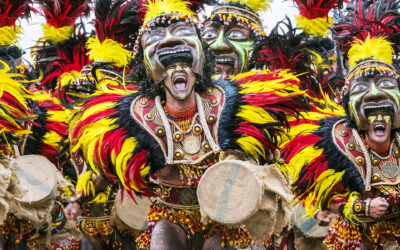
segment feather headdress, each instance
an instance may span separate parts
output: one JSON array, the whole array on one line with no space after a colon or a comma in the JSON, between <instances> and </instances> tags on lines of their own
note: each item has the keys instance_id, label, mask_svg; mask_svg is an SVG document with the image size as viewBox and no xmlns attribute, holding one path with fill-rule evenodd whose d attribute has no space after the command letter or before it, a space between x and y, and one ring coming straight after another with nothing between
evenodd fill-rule
<instances>
[{"instance_id":1,"label":"feather headdress","mask_svg":"<svg viewBox=\"0 0 400 250\"><path fill-rule=\"evenodd\" d=\"M262 21L258 13L263 11L269 8L269 4L274 0L225 0L211 12L211 16L204 21L220 22L228 25L231 23L236 23L242 26L246 26L254 32L256 36L264 37L263 26Z\"/></svg>"},{"instance_id":2,"label":"feather headdress","mask_svg":"<svg viewBox=\"0 0 400 250\"><path fill-rule=\"evenodd\" d=\"M354 5L349 6L346 14L341 16L339 23L333 26L334 36L349 66L349 72L343 92L344 95L348 90L348 82L356 75L363 75L367 70L379 74L396 74L395 69L391 66L393 62L392 58L397 49L392 42L396 42L399 36L400 27L399 23L400 19L400 15L398 11L400 2L398 1L360 1L355 1Z\"/></svg>"},{"instance_id":3,"label":"feather headdress","mask_svg":"<svg viewBox=\"0 0 400 250\"><path fill-rule=\"evenodd\" d=\"M75 24L76 20L80 17L85 17L89 15L90 11L90 6L91 0L38 0L38 2L42 11L42 15L46 18L46 24L42 24L44 36L44 38L52 43L62 43L68 41L73 36L75 29Z\"/></svg>"},{"instance_id":4,"label":"feather headdress","mask_svg":"<svg viewBox=\"0 0 400 250\"><path fill-rule=\"evenodd\" d=\"M297 27L303 29L304 32L310 35L317 37L325 36L328 30L329 26L333 25L332 18L328 16L329 11L334 8L342 8L343 0L336 1L338 0L292 0L299 9L300 15L296 16Z\"/></svg>"},{"instance_id":5,"label":"feather headdress","mask_svg":"<svg viewBox=\"0 0 400 250\"><path fill-rule=\"evenodd\" d=\"M128 66L131 60L130 50L133 48L136 34L141 26L137 18L138 12L140 7L136 1L132 1L118 0L114 1L110 0L95 0L95 18L93 21L96 32L96 36L92 36L88 41L86 45L88 51L88 55L91 61L110 63L114 66L121 68L125 66Z\"/></svg>"},{"instance_id":6,"label":"feather headdress","mask_svg":"<svg viewBox=\"0 0 400 250\"><path fill-rule=\"evenodd\" d=\"M30 6L33 2L30 0L5 0L0 2L0 46L8 46L13 45L19 34L21 34L21 30L20 26L16 25L16 21L20 18L26 18L30 17L31 10L34 9Z\"/></svg>"}]
</instances>

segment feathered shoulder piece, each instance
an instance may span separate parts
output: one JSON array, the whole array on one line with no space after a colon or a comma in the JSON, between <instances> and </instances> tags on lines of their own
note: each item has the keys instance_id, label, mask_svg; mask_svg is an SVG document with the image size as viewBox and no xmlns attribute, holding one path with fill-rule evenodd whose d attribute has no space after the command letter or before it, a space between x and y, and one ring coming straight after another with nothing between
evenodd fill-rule
<instances>
[{"instance_id":1,"label":"feathered shoulder piece","mask_svg":"<svg viewBox=\"0 0 400 250\"><path fill-rule=\"evenodd\" d=\"M342 8L343 1L341 0L292 0L299 9L300 15L296 16L297 27L303 30L307 34L317 37L321 37L327 35L328 27L333 24L332 18L328 16L329 10L336 8Z\"/></svg>"},{"instance_id":2,"label":"feathered shoulder piece","mask_svg":"<svg viewBox=\"0 0 400 250\"><path fill-rule=\"evenodd\" d=\"M361 193L365 187L363 179L364 175L359 163L357 163L358 156L357 145L353 131L347 123L344 117L331 117L319 121L318 125L313 128L310 132L299 136L287 144L281 155L289 165L291 177L293 182L292 186L298 202L304 203L308 214L313 216L317 209L324 210L328 208L331 201L340 196L348 197L350 193L355 192Z\"/></svg>"},{"instance_id":3,"label":"feathered shoulder piece","mask_svg":"<svg viewBox=\"0 0 400 250\"><path fill-rule=\"evenodd\" d=\"M28 107L28 102L32 97L30 92L24 87L23 83L26 83L24 76L20 74L11 72L11 69L8 64L3 61L0 61L0 79L1 77L0 86L0 157L15 156L14 146L19 146L22 142L25 136L30 133L29 129L29 125L32 125L35 118L35 116Z\"/></svg>"},{"instance_id":4,"label":"feathered shoulder piece","mask_svg":"<svg viewBox=\"0 0 400 250\"><path fill-rule=\"evenodd\" d=\"M322 98L322 91L329 94L333 94L331 90L341 89L342 85L336 86L334 82L329 81L334 72L332 65L332 59L334 44L329 38L313 39L309 39L304 33L293 27L291 22L287 17L286 21L279 22L272 30L265 40L257 44L254 50L254 55L257 67L262 68L268 67L272 70L289 70L299 75L301 82L302 89L307 90L307 93L313 97Z\"/></svg>"},{"instance_id":5,"label":"feathered shoulder piece","mask_svg":"<svg viewBox=\"0 0 400 250\"><path fill-rule=\"evenodd\" d=\"M71 125L70 138L72 145L72 153L81 152L89 166L130 191L152 195L153 191L150 178L155 172L174 160L176 156L168 150L168 133L158 127L161 121L152 118L165 115L160 101L140 96L135 90L121 87L108 86L110 89L104 89L93 95L83 104ZM304 97L304 91L299 90L299 81L295 76L284 71L274 72L264 70L250 72L236 76L233 83L222 81L216 89L209 89L204 93L199 93L196 98L202 98L196 103L209 102L211 109L206 112L212 112L204 118L214 135L218 135L218 145L209 145L213 148L225 150L237 149L262 162L269 162L271 154L285 133L285 129L289 123L287 116L295 118L302 111L308 109Z\"/></svg>"},{"instance_id":6,"label":"feathered shoulder piece","mask_svg":"<svg viewBox=\"0 0 400 250\"><path fill-rule=\"evenodd\" d=\"M285 70L279 71L271 71L267 69L265 70L256 70L240 74L232 78L235 84L231 85L223 81L218 84L223 86L227 95L226 107L223 111L220 119L219 140L222 149L240 149L250 156L262 162L267 162L271 152L277 148L285 136L286 130L289 126L289 119L299 117L300 112L308 110L307 100L304 96L306 95L305 91L300 90L300 82L297 76Z\"/></svg>"},{"instance_id":7,"label":"feathered shoulder piece","mask_svg":"<svg viewBox=\"0 0 400 250\"><path fill-rule=\"evenodd\" d=\"M75 31L75 26L76 20L80 17L87 17L90 12L90 6L91 0L38 0L39 5L42 11L42 15L46 18L46 24L42 24L43 30L44 38L54 44L59 43L63 43L71 39Z\"/></svg>"},{"instance_id":8,"label":"feathered shoulder piece","mask_svg":"<svg viewBox=\"0 0 400 250\"><path fill-rule=\"evenodd\" d=\"M32 112L36 115L35 124L32 125L30 129L31 133L29 135L25 144L24 154L36 154L44 156L52 162L57 168L61 170L62 166L68 161L68 157L65 153L67 146L68 125L72 115L72 110L65 108L59 99L50 92L46 90L31 90L32 94L36 97L34 102L30 105Z\"/></svg>"}]
</instances>

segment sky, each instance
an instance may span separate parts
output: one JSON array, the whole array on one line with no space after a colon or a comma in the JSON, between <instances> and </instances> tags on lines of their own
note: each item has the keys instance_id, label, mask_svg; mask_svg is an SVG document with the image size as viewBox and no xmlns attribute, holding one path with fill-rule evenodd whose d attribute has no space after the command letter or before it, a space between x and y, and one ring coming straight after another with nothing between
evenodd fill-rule
<instances>
[{"instance_id":1,"label":"sky","mask_svg":"<svg viewBox=\"0 0 400 250\"><path fill-rule=\"evenodd\" d=\"M21 48L23 48L25 52L24 59L30 62L32 62L30 55L30 48L35 45L36 41L43 35L41 24L45 23L45 18L36 14L33 14L30 20L22 20L21 24L24 33L20 36L20 40L19 44ZM268 33L275 25L278 21L282 20L287 16L293 20L294 20L294 15L298 15L298 10L294 6L292 1L286 0L288 1L276 1L272 2L269 10L264 11L261 15L263 22L264 30ZM212 7L208 7L206 10L206 14L212 10ZM89 22L87 26L90 26Z\"/></svg>"}]
</instances>

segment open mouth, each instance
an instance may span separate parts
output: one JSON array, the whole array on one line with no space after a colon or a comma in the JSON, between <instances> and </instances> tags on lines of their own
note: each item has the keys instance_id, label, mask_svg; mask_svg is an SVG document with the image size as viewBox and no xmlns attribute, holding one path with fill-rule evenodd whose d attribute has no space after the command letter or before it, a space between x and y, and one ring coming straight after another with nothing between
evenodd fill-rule
<instances>
[{"instance_id":1,"label":"open mouth","mask_svg":"<svg viewBox=\"0 0 400 250\"><path fill-rule=\"evenodd\" d=\"M217 57L216 60L216 64L228 65L233 67L235 62L233 58L227 57Z\"/></svg>"},{"instance_id":2,"label":"open mouth","mask_svg":"<svg viewBox=\"0 0 400 250\"><path fill-rule=\"evenodd\" d=\"M172 79L174 88L176 91L182 91L186 90L187 86L187 75L185 73L181 72L177 72L172 75Z\"/></svg>"},{"instance_id":3,"label":"open mouth","mask_svg":"<svg viewBox=\"0 0 400 250\"><path fill-rule=\"evenodd\" d=\"M178 46L180 47L167 48L159 49L161 50L157 53L161 64L165 67L167 67L172 64L176 62L182 62L187 63L192 66L193 61L193 57L191 49L182 47L183 46Z\"/></svg>"},{"instance_id":4,"label":"open mouth","mask_svg":"<svg viewBox=\"0 0 400 250\"><path fill-rule=\"evenodd\" d=\"M371 105L364 107L364 113L367 118L369 122L370 126L372 126L373 133L378 137L382 137L386 135L386 133L390 133L391 123L392 118L394 113L394 109L392 105L388 104L383 104L385 105Z\"/></svg>"}]
</instances>

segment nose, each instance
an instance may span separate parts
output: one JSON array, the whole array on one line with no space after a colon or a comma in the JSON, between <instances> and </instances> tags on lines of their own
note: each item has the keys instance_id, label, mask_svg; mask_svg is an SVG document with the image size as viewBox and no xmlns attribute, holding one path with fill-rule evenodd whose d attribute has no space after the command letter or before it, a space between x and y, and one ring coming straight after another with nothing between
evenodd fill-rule
<instances>
[{"instance_id":1,"label":"nose","mask_svg":"<svg viewBox=\"0 0 400 250\"><path fill-rule=\"evenodd\" d=\"M374 80L371 80L370 85L368 92L364 97L364 101L368 102L372 102L381 100L386 99L387 96L383 91L376 87L376 84Z\"/></svg>"},{"instance_id":2,"label":"nose","mask_svg":"<svg viewBox=\"0 0 400 250\"><path fill-rule=\"evenodd\" d=\"M210 47L216 54L229 53L233 50L231 48L229 45L226 41L224 35L224 31L221 30L219 33L217 38L214 43L211 44Z\"/></svg>"},{"instance_id":3,"label":"nose","mask_svg":"<svg viewBox=\"0 0 400 250\"><path fill-rule=\"evenodd\" d=\"M173 36L168 32L167 32L164 38L160 41L158 45L158 49L167 48L172 48L179 45L183 45L184 43L184 41L180 38L175 37Z\"/></svg>"}]
</instances>

